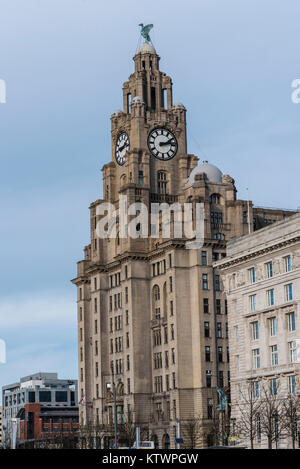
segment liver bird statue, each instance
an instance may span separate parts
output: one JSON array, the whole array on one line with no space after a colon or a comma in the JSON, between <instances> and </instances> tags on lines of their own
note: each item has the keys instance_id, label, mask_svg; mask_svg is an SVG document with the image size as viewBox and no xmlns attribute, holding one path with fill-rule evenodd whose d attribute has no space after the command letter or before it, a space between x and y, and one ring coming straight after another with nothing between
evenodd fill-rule
<instances>
[{"instance_id":1,"label":"liver bird statue","mask_svg":"<svg viewBox=\"0 0 300 469\"><path fill-rule=\"evenodd\" d=\"M145 42L151 42L151 39L149 33L152 28L153 28L153 24L149 24L144 26L143 23L139 24L139 25L141 28L141 35L145 40Z\"/></svg>"}]
</instances>

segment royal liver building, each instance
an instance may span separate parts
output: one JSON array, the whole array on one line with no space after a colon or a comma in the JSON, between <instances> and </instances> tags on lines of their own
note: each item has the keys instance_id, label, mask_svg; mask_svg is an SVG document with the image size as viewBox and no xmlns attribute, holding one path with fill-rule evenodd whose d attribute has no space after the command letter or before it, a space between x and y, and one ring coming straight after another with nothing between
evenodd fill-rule
<instances>
[{"instance_id":1,"label":"royal liver building","mask_svg":"<svg viewBox=\"0 0 300 469\"><path fill-rule=\"evenodd\" d=\"M176 425L180 422L183 445L189 446L192 430L196 436L196 445L200 447L215 443L216 423L222 417L222 431L225 435L230 409L230 388L227 316L227 305L218 271L213 270L212 263L225 256L227 240L247 233L285 216L284 212L258 209L246 201L237 200L234 180L206 161L199 165L197 156L187 153L186 108L180 102L173 102L172 79L159 69L160 58L152 44L147 41L138 49L134 59L134 71L123 85L123 109L111 114L112 159L103 166L103 199L98 199L90 204L90 242L84 249L84 259L78 263L77 277L72 282L77 286L78 324L78 341L80 417L82 426L97 425L104 431L105 445L109 444L115 416L118 424L118 438L123 439L120 430L125 423L140 424L146 439L153 439L157 448L175 447ZM151 236L153 203L158 204L187 206L195 228L198 205L202 207L202 221L204 229L204 241L192 246L185 232L180 236L172 223L169 237L164 234L165 222L159 210L156 236ZM103 209L104 202L114 207L115 212L110 211L106 231L110 236L103 236L99 227L107 214ZM227 397L225 408L219 405L217 389ZM131 216L129 207L137 202L141 209ZM127 219L121 216L121 208L130 212ZM171 210L170 219L180 223ZM116 413L114 403L114 388L116 392ZM148 232L145 237L145 215Z\"/></svg>"}]
</instances>

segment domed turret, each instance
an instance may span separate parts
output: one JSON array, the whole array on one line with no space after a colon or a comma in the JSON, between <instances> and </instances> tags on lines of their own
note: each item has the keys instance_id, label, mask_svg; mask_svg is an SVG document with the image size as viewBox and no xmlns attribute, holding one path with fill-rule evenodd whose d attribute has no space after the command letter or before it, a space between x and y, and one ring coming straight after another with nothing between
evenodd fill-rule
<instances>
[{"instance_id":1,"label":"domed turret","mask_svg":"<svg viewBox=\"0 0 300 469\"><path fill-rule=\"evenodd\" d=\"M137 54L141 53L142 54L150 53L152 54L156 54L155 48L149 43L146 42L142 44L137 51Z\"/></svg>"},{"instance_id":2,"label":"domed turret","mask_svg":"<svg viewBox=\"0 0 300 469\"><path fill-rule=\"evenodd\" d=\"M202 164L194 168L191 173L188 179L190 184L192 185L195 181L196 175L200 175L201 174L205 176L205 180L208 182L215 183L222 183L222 173L219 168L218 168L214 165L210 164L205 160Z\"/></svg>"}]
</instances>

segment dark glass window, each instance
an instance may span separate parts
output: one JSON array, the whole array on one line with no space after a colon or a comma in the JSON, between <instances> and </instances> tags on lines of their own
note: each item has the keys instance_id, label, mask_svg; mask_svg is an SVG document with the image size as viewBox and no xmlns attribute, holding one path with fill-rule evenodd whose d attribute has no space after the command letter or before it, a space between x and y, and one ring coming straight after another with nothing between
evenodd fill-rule
<instances>
[{"instance_id":1,"label":"dark glass window","mask_svg":"<svg viewBox=\"0 0 300 469\"><path fill-rule=\"evenodd\" d=\"M35 392L33 391L29 391L28 395L28 399L29 403L35 403Z\"/></svg>"},{"instance_id":2,"label":"dark glass window","mask_svg":"<svg viewBox=\"0 0 300 469\"><path fill-rule=\"evenodd\" d=\"M67 391L56 391L55 396L56 394L56 402L67 402L68 398Z\"/></svg>"},{"instance_id":3,"label":"dark glass window","mask_svg":"<svg viewBox=\"0 0 300 469\"><path fill-rule=\"evenodd\" d=\"M39 391L39 401L42 402L51 402L51 391Z\"/></svg>"}]
</instances>

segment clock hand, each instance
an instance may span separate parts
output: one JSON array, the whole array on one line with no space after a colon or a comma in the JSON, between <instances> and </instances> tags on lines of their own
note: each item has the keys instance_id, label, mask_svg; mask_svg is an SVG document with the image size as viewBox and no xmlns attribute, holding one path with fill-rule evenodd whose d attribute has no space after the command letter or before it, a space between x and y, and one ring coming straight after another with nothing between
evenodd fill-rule
<instances>
[{"instance_id":1,"label":"clock hand","mask_svg":"<svg viewBox=\"0 0 300 469\"><path fill-rule=\"evenodd\" d=\"M128 145L126 142L120 149L119 147L119 152L122 152L125 147L128 147Z\"/></svg>"},{"instance_id":2,"label":"clock hand","mask_svg":"<svg viewBox=\"0 0 300 469\"><path fill-rule=\"evenodd\" d=\"M173 140L173 138L171 138L171 139L165 142L161 142L160 141L159 146L165 146L170 144Z\"/></svg>"}]
</instances>

